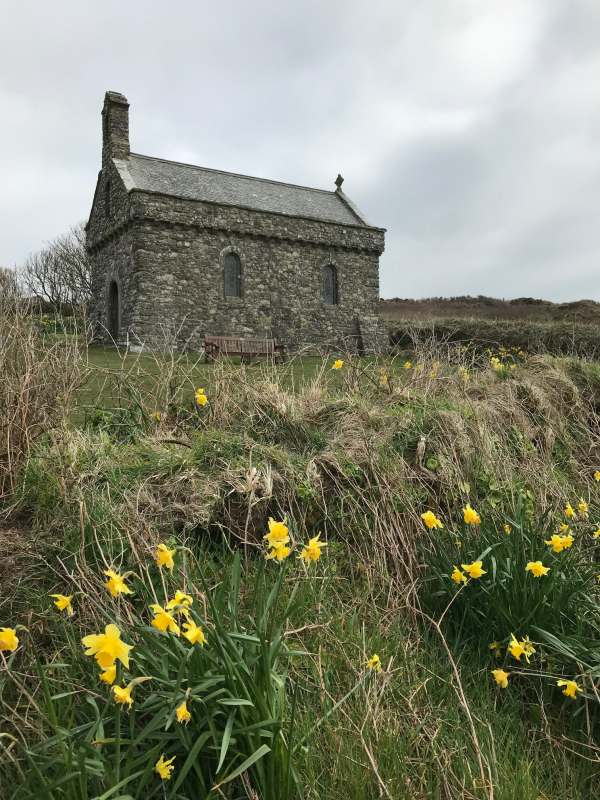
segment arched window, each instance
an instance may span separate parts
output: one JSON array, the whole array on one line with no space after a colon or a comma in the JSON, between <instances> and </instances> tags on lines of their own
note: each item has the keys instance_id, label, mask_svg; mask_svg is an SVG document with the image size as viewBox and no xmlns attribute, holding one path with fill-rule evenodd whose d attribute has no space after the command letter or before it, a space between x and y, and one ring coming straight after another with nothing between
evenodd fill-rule
<instances>
[{"instance_id":1,"label":"arched window","mask_svg":"<svg viewBox=\"0 0 600 800\"><path fill-rule=\"evenodd\" d=\"M116 281L112 281L109 287L107 309L107 313L108 331L114 342L118 342L119 337L120 323L119 294L119 289Z\"/></svg>"},{"instance_id":2,"label":"arched window","mask_svg":"<svg viewBox=\"0 0 600 800\"><path fill-rule=\"evenodd\" d=\"M335 266L330 264L323 267L322 277L323 281L323 302L327 305L338 305L338 285L337 270Z\"/></svg>"},{"instance_id":3,"label":"arched window","mask_svg":"<svg viewBox=\"0 0 600 800\"><path fill-rule=\"evenodd\" d=\"M238 255L233 252L228 252L224 258L224 293L225 297L241 297L242 284L242 274L241 261Z\"/></svg>"},{"instance_id":4,"label":"arched window","mask_svg":"<svg viewBox=\"0 0 600 800\"><path fill-rule=\"evenodd\" d=\"M110 180L106 180L104 189L105 195L105 213L107 217L110 217L111 211L111 184Z\"/></svg>"}]
</instances>

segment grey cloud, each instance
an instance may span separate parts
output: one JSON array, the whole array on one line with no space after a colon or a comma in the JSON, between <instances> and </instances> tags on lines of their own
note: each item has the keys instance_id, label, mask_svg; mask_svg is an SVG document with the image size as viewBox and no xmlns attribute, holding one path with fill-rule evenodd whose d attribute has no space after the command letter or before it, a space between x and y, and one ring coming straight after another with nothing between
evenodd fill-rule
<instances>
[{"instance_id":1,"label":"grey cloud","mask_svg":"<svg viewBox=\"0 0 600 800\"><path fill-rule=\"evenodd\" d=\"M373 223L388 227L387 249L381 263L383 296L480 293L510 297L530 294L560 300L586 296L600 299L597 281L600 229L596 219L600 190L600 108L596 83L600 70L600 5L594 0L433 0L415 4L407 0L285 3L224 1L219 4L181 0L169 4L139 0L86 3L64 0L45 5L31 0L4 0L0 47L0 263L19 263L29 252L88 214L100 158L100 108L106 88L126 92L131 104L131 138L134 151L220 168L330 188L339 170L347 177L344 187Z\"/></svg>"}]
</instances>

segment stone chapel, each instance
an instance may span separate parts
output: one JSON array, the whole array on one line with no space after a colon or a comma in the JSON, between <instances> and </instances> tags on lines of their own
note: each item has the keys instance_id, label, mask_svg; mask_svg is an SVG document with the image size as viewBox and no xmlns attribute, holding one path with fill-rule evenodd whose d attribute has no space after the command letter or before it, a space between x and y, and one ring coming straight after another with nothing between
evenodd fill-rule
<instances>
[{"instance_id":1,"label":"stone chapel","mask_svg":"<svg viewBox=\"0 0 600 800\"><path fill-rule=\"evenodd\" d=\"M87 228L87 246L92 262L92 289L91 318L97 341L133 343L151 349L163 347L168 340L183 349L201 350L205 335L273 338L292 352L304 347L319 349L357 348L365 352L379 351L386 339L378 315L379 287L379 258L384 249L384 229L370 225L342 190L342 178L338 174L335 191L311 188L131 153L129 134L129 101L121 94L110 91L105 95L102 113L102 160Z\"/></svg>"}]
</instances>

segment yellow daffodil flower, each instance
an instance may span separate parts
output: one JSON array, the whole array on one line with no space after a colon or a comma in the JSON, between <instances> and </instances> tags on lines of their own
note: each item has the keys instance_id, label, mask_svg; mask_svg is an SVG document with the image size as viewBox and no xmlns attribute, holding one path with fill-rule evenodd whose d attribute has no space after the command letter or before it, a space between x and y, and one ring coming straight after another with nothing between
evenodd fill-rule
<instances>
[{"instance_id":1,"label":"yellow daffodil flower","mask_svg":"<svg viewBox=\"0 0 600 800\"><path fill-rule=\"evenodd\" d=\"M468 574L471 579L477 579L488 573L482 569L482 561L476 561L469 564L461 564L462 569Z\"/></svg>"},{"instance_id":2,"label":"yellow daffodil flower","mask_svg":"<svg viewBox=\"0 0 600 800\"><path fill-rule=\"evenodd\" d=\"M501 643L497 641L493 641L488 645L489 649L493 652L496 658L500 658L501 656Z\"/></svg>"},{"instance_id":3,"label":"yellow daffodil flower","mask_svg":"<svg viewBox=\"0 0 600 800\"><path fill-rule=\"evenodd\" d=\"M436 516L432 511L429 510L421 514L421 518L428 529L435 529L437 528L442 529L443 525L441 521Z\"/></svg>"},{"instance_id":4,"label":"yellow daffodil flower","mask_svg":"<svg viewBox=\"0 0 600 800\"><path fill-rule=\"evenodd\" d=\"M571 529L569 525L566 523L561 523L559 526L559 533L563 534L567 534L567 535L571 533Z\"/></svg>"},{"instance_id":5,"label":"yellow daffodil flower","mask_svg":"<svg viewBox=\"0 0 600 800\"><path fill-rule=\"evenodd\" d=\"M578 506L577 506L579 513L582 517L586 517L588 516L589 508L588 503L582 498L579 499Z\"/></svg>"},{"instance_id":6,"label":"yellow daffodil flower","mask_svg":"<svg viewBox=\"0 0 600 800\"><path fill-rule=\"evenodd\" d=\"M73 596L68 596L61 594L50 594L49 596L54 599L54 604L59 611L67 611L68 616L72 616L74 612L72 605Z\"/></svg>"},{"instance_id":7,"label":"yellow daffodil flower","mask_svg":"<svg viewBox=\"0 0 600 800\"><path fill-rule=\"evenodd\" d=\"M575 699L578 691L582 691L576 681L570 680L557 680L557 687L564 687L562 693L566 696Z\"/></svg>"},{"instance_id":8,"label":"yellow daffodil flower","mask_svg":"<svg viewBox=\"0 0 600 800\"><path fill-rule=\"evenodd\" d=\"M495 669L491 671L491 672L496 682L501 688L505 689L508 687L508 683L509 673L502 669Z\"/></svg>"},{"instance_id":9,"label":"yellow daffodil flower","mask_svg":"<svg viewBox=\"0 0 600 800\"><path fill-rule=\"evenodd\" d=\"M158 423L161 421L162 417L162 415L160 411L154 411L152 415L153 419Z\"/></svg>"},{"instance_id":10,"label":"yellow daffodil flower","mask_svg":"<svg viewBox=\"0 0 600 800\"><path fill-rule=\"evenodd\" d=\"M367 669L371 670L375 672L380 672L382 669L381 661L378 654L374 654L367 660L366 665Z\"/></svg>"},{"instance_id":11,"label":"yellow daffodil flower","mask_svg":"<svg viewBox=\"0 0 600 800\"><path fill-rule=\"evenodd\" d=\"M288 527L286 526L284 521L277 521L272 518L269 518L268 525L268 533L263 538L271 548L277 544L287 544L289 541L289 534Z\"/></svg>"},{"instance_id":12,"label":"yellow daffodil flower","mask_svg":"<svg viewBox=\"0 0 600 800\"><path fill-rule=\"evenodd\" d=\"M576 513L571 504L569 503L568 502L564 510L564 513L567 518L572 519L576 517Z\"/></svg>"},{"instance_id":13,"label":"yellow daffodil flower","mask_svg":"<svg viewBox=\"0 0 600 800\"><path fill-rule=\"evenodd\" d=\"M344 365L344 361L341 359L337 359L333 362L332 367L333 370L338 370L342 369Z\"/></svg>"},{"instance_id":14,"label":"yellow daffodil flower","mask_svg":"<svg viewBox=\"0 0 600 800\"><path fill-rule=\"evenodd\" d=\"M553 534L549 540L544 540L544 543L550 546L555 553L560 553L565 549L571 546L573 540L573 536L562 536L558 534Z\"/></svg>"},{"instance_id":15,"label":"yellow daffodil flower","mask_svg":"<svg viewBox=\"0 0 600 800\"><path fill-rule=\"evenodd\" d=\"M550 569L549 567L545 567L541 561L537 561L533 562L528 562L525 569L532 574L535 578L539 578L545 576L549 573Z\"/></svg>"},{"instance_id":16,"label":"yellow daffodil flower","mask_svg":"<svg viewBox=\"0 0 600 800\"><path fill-rule=\"evenodd\" d=\"M126 575L121 575L111 569L104 570L104 574L109 578L104 585L113 597L116 597L121 594L132 594L131 589L125 584Z\"/></svg>"},{"instance_id":17,"label":"yellow daffodil flower","mask_svg":"<svg viewBox=\"0 0 600 800\"><path fill-rule=\"evenodd\" d=\"M191 719L191 714L188 708L185 700L176 708L176 718L179 723L188 723Z\"/></svg>"},{"instance_id":18,"label":"yellow daffodil flower","mask_svg":"<svg viewBox=\"0 0 600 800\"><path fill-rule=\"evenodd\" d=\"M165 608L170 611L175 610L181 611L189 609L193 603L193 598L181 590L177 590L173 598L168 601Z\"/></svg>"},{"instance_id":19,"label":"yellow daffodil flower","mask_svg":"<svg viewBox=\"0 0 600 800\"><path fill-rule=\"evenodd\" d=\"M154 616L151 625L161 632L170 632L177 636L180 636L180 629L175 619L171 613L158 604L152 604L149 606Z\"/></svg>"},{"instance_id":20,"label":"yellow daffodil flower","mask_svg":"<svg viewBox=\"0 0 600 800\"><path fill-rule=\"evenodd\" d=\"M592 535L594 539L600 538L600 525L593 533Z\"/></svg>"},{"instance_id":21,"label":"yellow daffodil flower","mask_svg":"<svg viewBox=\"0 0 600 800\"><path fill-rule=\"evenodd\" d=\"M480 515L472 508L470 504L467 504L463 509L463 519L466 524L475 526L480 525L481 521Z\"/></svg>"},{"instance_id":22,"label":"yellow daffodil flower","mask_svg":"<svg viewBox=\"0 0 600 800\"><path fill-rule=\"evenodd\" d=\"M127 670L129 667L129 654L133 646L127 644L121 640L121 636L119 628L113 624L108 624L105 628L105 633L101 634L91 634L83 637L82 644L86 648L85 655L94 656L97 662L102 669L106 669L114 665L115 660L119 660Z\"/></svg>"},{"instance_id":23,"label":"yellow daffodil flower","mask_svg":"<svg viewBox=\"0 0 600 800\"><path fill-rule=\"evenodd\" d=\"M504 534L509 535L512 531L512 527L507 523L503 525L503 530Z\"/></svg>"},{"instance_id":24,"label":"yellow daffodil flower","mask_svg":"<svg viewBox=\"0 0 600 800\"><path fill-rule=\"evenodd\" d=\"M525 654L525 647L523 643L518 641L513 635L507 649L510 654L518 661L520 661L521 656Z\"/></svg>"},{"instance_id":25,"label":"yellow daffodil flower","mask_svg":"<svg viewBox=\"0 0 600 800\"><path fill-rule=\"evenodd\" d=\"M596 482L600 482L600 470L596 470L593 474L594 479Z\"/></svg>"},{"instance_id":26,"label":"yellow daffodil flower","mask_svg":"<svg viewBox=\"0 0 600 800\"><path fill-rule=\"evenodd\" d=\"M525 636L523 640L521 640L521 644L524 649L524 655L526 660L529 665L530 662L530 657L537 652L533 645L528 636Z\"/></svg>"},{"instance_id":27,"label":"yellow daffodil flower","mask_svg":"<svg viewBox=\"0 0 600 800\"><path fill-rule=\"evenodd\" d=\"M19 644L19 639L16 634L16 630L9 627L0 627L0 651L8 651L12 652L16 650Z\"/></svg>"},{"instance_id":28,"label":"yellow daffodil flower","mask_svg":"<svg viewBox=\"0 0 600 800\"><path fill-rule=\"evenodd\" d=\"M126 687L121 687L117 685L112 687L115 702L121 705L128 704L129 708L133 705L132 688L130 684Z\"/></svg>"},{"instance_id":29,"label":"yellow daffodil flower","mask_svg":"<svg viewBox=\"0 0 600 800\"><path fill-rule=\"evenodd\" d=\"M408 360L404 362L403 367L404 370L410 370L412 367L413 366L411 361Z\"/></svg>"},{"instance_id":30,"label":"yellow daffodil flower","mask_svg":"<svg viewBox=\"0 0 600 800\"><path fill-rule=\"evenodd\" d=\"M208 399L203 388L197 388L195 391L195 401L198 406L202 407L206 405L208 401Z\"/></svg>"},{"instance_id":31,"label":"yellow daffodil flower","mask_svg":"<svg viewBox=\"0 0 600 800\"><path fill-rule=\"evenodd\" d=\"M158 544L155 553L155 560L158 567L160 568L164 567L171 571L173 570L174 565L174 561L173 557L176 551L175 549L170 549L162 542Z\"/></svg>"},{"instance_id":32,"label":"yellow daffodil flower","mask_svg":"<svg viewBox=\"0 0 600 800\"><path fill-rule=\"evenodd\" d=\"M192 644L198 644L202 646L208 642L202 628L196 624L193 620L189 620L183 623L183 636Z\"/></svg>"},{"instance_id":33,"label":"yellow daffodil flower","mask_svg":"<svg viewBox=\"0 0 600 800\"><path fill-rule=\"evenodd\" d=\"M160 759L156 762L154 770L160 777L164 781L169 780L172 776L172 772L174 771L174 767L172 763L175 760L176 756L173 756L171 759L165 760L164 754L161 754Z\"/></svg>"},{"instance_id":34,"label":"yellow daffodil flower","mask_svg":"<svg viewBox=\"0 0 600 800\"><path fill-rule=\"evenodd\" d=\"M463 583L466 584L467 582L467 578L463 572L456 567L458 566L454 566L453 571L450 576L453 581L457 584Z\"/></svg>"},{"instance_id":35,"label":"yellow daffodil flower","mask_svg":"<svg viewBox=\"0 0 600 800\"><path fill-rule=\"evenodd\" d=\"M286 544L282 543L275 543L269 551L264 557L268 560L276 559L279 562L281 562L287 558L290 554L291 550Z\"/></svg>"},{"instance_id":36,"label":"yellow daffodil flower","mask_svg":"<svg viewBox=\"0 0 600 800\"><path fill-rule=\"evenodd\" d=\"M322 549L327 546L326 543L321 542L320 539L321 534L320 533L315 537L310 538L308 543L301 551L299 558L303 560L306 565L312 562L316 562L320 559Z\"/></svg>"},{"instance_id":37,"label":"yellow daffodil flower","mask_svg":"<svg viewBox=\"0 0 600 800\"><path fill-rule=\"evenodd\" d=\"M117 672L116 663L106 669L100 673L100 680L108 685L112 685L116 678L116 670Z\"/></svg>"}]
</instances>

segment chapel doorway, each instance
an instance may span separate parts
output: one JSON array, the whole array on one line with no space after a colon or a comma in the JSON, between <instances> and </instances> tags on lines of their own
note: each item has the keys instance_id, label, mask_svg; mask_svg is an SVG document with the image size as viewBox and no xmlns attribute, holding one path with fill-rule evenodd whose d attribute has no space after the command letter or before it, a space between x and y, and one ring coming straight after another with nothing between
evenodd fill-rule
<instances>
[{"instance_id":1,"label":"chapel doorway","mask_svg":"<svg viewBox=\"0 0 600 800\"><path fill-rule=\"evenodd\" d=\"M116 281L112 281L109 288L108 297L108 312L107 316L108 326L108 331L113 341L117 344L119 337L120 324L119 303L119 289Z\"/></svg>"}]
</instances>

